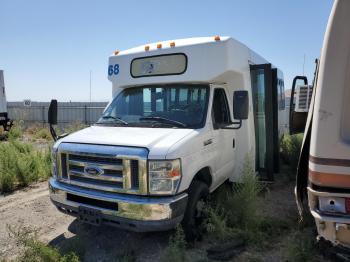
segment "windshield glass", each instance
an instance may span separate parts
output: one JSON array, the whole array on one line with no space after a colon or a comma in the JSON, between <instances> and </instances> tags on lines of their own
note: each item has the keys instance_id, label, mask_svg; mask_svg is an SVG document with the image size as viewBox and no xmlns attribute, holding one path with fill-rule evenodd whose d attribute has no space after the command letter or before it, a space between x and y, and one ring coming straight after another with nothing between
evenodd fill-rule
<instances>
[{"instance_id":1,"label":"windshield glass","mask_svg":"<svg viewBox=\"0 0 350 262\"><path fill-rule=\"evenodd\" d=\"M146 86L130 88L124 89L110 104L96 124L105 125L145 126L150 127L168 127L191 128L200 128L204 126L207 109L209 94L209 88L205 85L196 85L184 84L182 85L168 85Z\"/></svg>"}]
</instances>

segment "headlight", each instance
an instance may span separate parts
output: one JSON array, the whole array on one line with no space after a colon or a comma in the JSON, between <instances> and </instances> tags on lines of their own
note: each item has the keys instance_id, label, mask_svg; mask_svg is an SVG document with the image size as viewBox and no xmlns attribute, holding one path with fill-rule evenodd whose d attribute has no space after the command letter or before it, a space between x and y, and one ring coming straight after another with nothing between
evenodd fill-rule
<instances>
[{"instance_id":1,"label":"headlight","mask_svg":"<svg viewBox=\"0 0 350 262\"><path fill-rule=\"evenodd\" d=\"M58 149L54 147L53 147L51 151L51 155L52 169L52 176L55 178L57 178L57 153Z\"/></svg>"},{"instance_id":2,"label":"headlight","mask_svg":"<svg viewBox=\"0 0 350 262\"><path fill-rule=\"evenodd\" d=\"M172 194L176 193L180 181L181 175L181 164L179 159L174 160L162 160L152 161L154 160L149 161L149 189L151 194Z\"/></svg>"}]
</instances>

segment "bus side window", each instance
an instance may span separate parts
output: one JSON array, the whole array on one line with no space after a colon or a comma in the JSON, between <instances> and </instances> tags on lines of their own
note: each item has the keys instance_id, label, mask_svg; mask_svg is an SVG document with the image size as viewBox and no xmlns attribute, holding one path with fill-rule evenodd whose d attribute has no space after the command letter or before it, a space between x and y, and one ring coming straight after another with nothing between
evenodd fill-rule
<instances>
[{"instance_id":1,"label":"bus side window","mask_svg":"<svg viewBox=\"0 0 350 262\"><path fill-rule=\"evenodd\" d=\"M285 108L285 102L284 85L284 81L280 79L279 78L277 83L278 99L278 109L280 110L284 110Z\"/></svg>"},{"instance_id":2,"label":"bus side window","mask_svg":"<svg viewBox=\"0 0 350 262\"><path fill-rule=\"evenodd\" d=\"M214 128L218 128L218 125L223 124L230 124L230 113L226 96L224 89L219 88L221 89L215 89L214 93L213 108L213 116Z\"/></svg>"}]
</instances>

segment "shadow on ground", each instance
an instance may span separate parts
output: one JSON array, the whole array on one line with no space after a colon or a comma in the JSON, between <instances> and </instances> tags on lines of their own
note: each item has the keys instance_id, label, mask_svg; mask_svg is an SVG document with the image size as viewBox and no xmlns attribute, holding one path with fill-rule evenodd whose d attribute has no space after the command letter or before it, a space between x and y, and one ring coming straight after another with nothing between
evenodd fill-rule
<instances>
[{"instance_id":1,"label":"shadow on ground","mask_svg":"<svg viewBox=\"0 0 350 262\"><path fill-rule=\"evenodd\" d=\"M68 231L58 236L49 242L50 245L57 247L63 252L65 253L73 251L84 261L116 261L120 260L127 261L158 261L161 255L162 251L167 245L169 236L173 231L144 233L131 232L120 229L107 226L103 226L97 227L83 223L76 219L68 226Z\"/></svg>"}]
</instances>

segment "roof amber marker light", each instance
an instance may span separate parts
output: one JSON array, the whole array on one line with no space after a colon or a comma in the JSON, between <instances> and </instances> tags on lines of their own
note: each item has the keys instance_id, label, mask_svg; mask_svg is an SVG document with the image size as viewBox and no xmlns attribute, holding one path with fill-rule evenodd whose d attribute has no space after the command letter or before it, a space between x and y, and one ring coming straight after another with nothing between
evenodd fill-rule
<instances>
[{"instance_id":1,"label":"roof amber marker light","mask_svg":"<svg viewBox=\"0 0 350 262\"><path fill-rule=\"evenodd\" d=\"M220 36L215 36L214 39L216 41L220 41L220 39L221 41Z\"/></svg>"},{"instance_id":2,"label":"roof amber marker light","mask_svg":"<svg viewBox=\"0 0 350 262\"><path fill-rule=\"evenodd\" d=\"M144 51L149 51L150 47L151 46L146 45L144 49L146 50Z\"/></svg>"},{"instance_id":3,"label":"roof amber marker light","mask_svg":"<svg viewBox=\"0 0 350 262\"><path fill-rule=\"evenodd\" d=\"M158 43L160 44L157 44L157 49L161 49L162 48L162 44Z\"/></svg>"},{"instance_id":4,"label":"roof amber marker light","mask_svg":"<svg viewBox=\"0 0 350 262\"><path fill-rule=\"evenodd\" d=\"M175 42L170 42L170 47L175 47Z\"/></svg>"},{"instance_id":5,"label":"roof amber marker light","mask_svg":"<svg viewBox=\"0 0 350 262\"><path fill-rule=\"evenodd\" d=\"M115 50L114 53L114 55L118 55L119 54L119 50Z\"/></svg>"}]
</instances>

